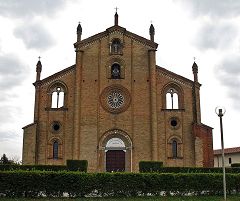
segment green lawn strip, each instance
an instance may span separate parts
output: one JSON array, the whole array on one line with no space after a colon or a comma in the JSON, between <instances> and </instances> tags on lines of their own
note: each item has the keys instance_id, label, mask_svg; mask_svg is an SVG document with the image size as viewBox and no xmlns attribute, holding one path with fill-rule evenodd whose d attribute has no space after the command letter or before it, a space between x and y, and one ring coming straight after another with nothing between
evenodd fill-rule
<instances>
[{"instance_id":1,"label":"green lawn strip","mask_svg":"<svg viewBox=\"0 0 240 201\"><path fill-rule=\"evenodd\" d=\"M71 198L25 198L1 198L0 196L0 201L123 201L146 201L144 200L151 201L223 201L223 197L221 196L199 196L195 197L189 196L184 196L180 197L146 197L126 198L75 198L77 199ZM229 196L227 197L227 201L240 201L240 195L238 196Z\"/></svg>"}]
</instances>

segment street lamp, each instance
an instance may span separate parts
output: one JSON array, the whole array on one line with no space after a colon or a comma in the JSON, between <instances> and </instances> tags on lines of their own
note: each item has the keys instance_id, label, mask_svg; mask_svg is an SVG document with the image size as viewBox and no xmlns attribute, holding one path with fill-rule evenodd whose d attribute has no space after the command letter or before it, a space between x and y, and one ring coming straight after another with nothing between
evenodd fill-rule
<instances>
[{"instance_id":1,"label":"street lamp","mask_svg":"<svg viewBox=\"0 0 240 201\"><path fill-rule=\"evenodd\" d=\"M216 114L219 116L220 120L220 125L221 139L222 155L222 161L223 177L223 185L224 197L224 201L226 201L226 179L225 166L224 157L225 159L224 154L224 144L223 131L222 118L226 111L227 110L223 107L216 107L215 110Z\"/></svg>"}]
</instances>

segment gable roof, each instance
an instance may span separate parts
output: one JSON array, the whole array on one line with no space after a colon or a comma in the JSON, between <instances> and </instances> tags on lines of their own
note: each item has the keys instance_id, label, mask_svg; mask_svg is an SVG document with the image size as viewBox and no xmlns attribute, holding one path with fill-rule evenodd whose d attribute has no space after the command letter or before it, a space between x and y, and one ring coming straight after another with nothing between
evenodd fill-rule
<instances>
[{"instance_id":1,"label":"gable roof","mask_svg":"<svg viewBox=\"0 0 240 201\"><path fill-rule=\"evenodd\" d=\"M175 81L177 81L183 84L186 84L192 86L194 83L195 82L187 78L175 73L164 68L157 65L156 64L156 68L157 72L163 76L167 77L174 80ZM201 85L200 83L196 83L198 84L198 87L202 86Z\"/></svg>"},{"instance_id":2,"label":"gable roof","mask_svg":"<svg viewBox=\"0 0 240 201\"><path fill-rule=\"evenodd\" d=\"M36 81L34 84L33 82L34 87L36 84L42 85L52 81L60 78L67 74L71 73L74 69L75 70L76 65L72 65L72 66L66 68L60 71L45 78L39 81Z\"/></svg>"},{"instance_id":3,"label":"gable roof","mask_svg":"<svg viewBox=\"0 0 240 201\"><path fill-rule=\"evenodd\" d=\"M74 45L75 49L77 47L82 47L91 43L97 40L109 35L111 33L115 32L119 32L139 42L152 48L157 49L158 45L158 44L150 40L133 33L120 26L116 25L113 26L108 28L104 31L94 35L82 40L75 43Z\"/></svg>"},{"instance_id":4,"label":"gable roof","mask_svg":"<svg viewBox=\"0 0 240 201\"><path fill-rule=\"evenodd\" d=\"M227 154L236 153L240 153L240 147L231 147L233 148L228 148L224 149L224 153ZM214 155L221 155L222 153L222 149L218 149L214 150Z\"/></svg>"}]
</instances>

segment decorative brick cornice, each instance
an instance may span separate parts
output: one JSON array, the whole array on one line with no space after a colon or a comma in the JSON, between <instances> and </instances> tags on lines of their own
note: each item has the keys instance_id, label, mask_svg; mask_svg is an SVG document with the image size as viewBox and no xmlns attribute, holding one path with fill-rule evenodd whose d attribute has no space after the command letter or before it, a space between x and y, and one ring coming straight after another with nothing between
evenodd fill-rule
<instances>
[{"instance_id":1,"label":"decorative brick cornice","mask_svg":"<svg viewBox=\"0 0 240 201\"><path fill-rule=\"evenodd\" d=\"M73 65L69 67L50 76L34 83L32 84L35 86L43 86L49 84L50 82L54 82L52 81L58 80L63 77L70 73L73 73L71 72L75 71L75 69L76 65Z\"/></svg>"},{"instance_id":2,"label":"decorative brick cornice","mask_svg":"<svg viewBox=\"0 0 240 201\"><path fill-rule=\"evenodd\" d=\"M169 79L180 84L182 84L191 88L194 86L194 82L193 81L182 76L177 74L162 67L156 65L157 74L161 75L168 78ZM200 83L196 83L198 88L200 88L201 84Z\"/></svg>"},{"instance_id":3,"label":"decorative brick cornice","mask_svg":"<svg viewBox=\"0 0 240 201\"><path fill-rule=\"evenodd\" d=\"M137 42L143 45L156 50L158 46L158 44L150 40L133 33L120 26L116 25L107 29L103 32L101 32L83 40L75 43L74 46L76 49L77 52L80 48L89 46L90 45L102 38L106 37L110 34L115 33L123 34Z\"/></svg>"}]
</instances>

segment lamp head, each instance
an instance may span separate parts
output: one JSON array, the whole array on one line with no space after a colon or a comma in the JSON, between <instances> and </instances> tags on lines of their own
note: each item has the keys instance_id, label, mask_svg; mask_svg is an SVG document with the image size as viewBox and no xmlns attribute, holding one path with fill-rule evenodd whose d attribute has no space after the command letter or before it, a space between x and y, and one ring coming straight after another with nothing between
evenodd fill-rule
<instances>
[{"instance_id":1,"label":"lamp head","mask_svg":"<svg viewBox=\"0 0 240 201\"><path fill-rule=\"evenodd\" d=\"M226 110L225 107L219 106L215 108L215 113L220 117L221 117L225 114Z\"/></svg>"}]
</instances>

